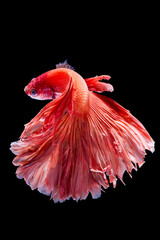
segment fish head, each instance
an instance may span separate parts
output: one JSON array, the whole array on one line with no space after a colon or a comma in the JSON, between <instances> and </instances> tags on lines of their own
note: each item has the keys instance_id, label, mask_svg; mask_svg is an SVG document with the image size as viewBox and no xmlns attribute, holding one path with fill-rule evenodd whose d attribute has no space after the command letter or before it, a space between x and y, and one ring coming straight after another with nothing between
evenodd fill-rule
<instances>
[{"instance_id":1,"label":"fish head","mask_svg":"<svg viewBox=\"0 0 160 240\"><path fill-rule=\"evenodd\" d=\"M29 96L34 99L41 100L46 100L53 99L54 97L54 96L53 92L51 88L45 84L45 82L40 79L42 78L36 77L38 78L33 78L29 84L24 88L25 93Z\"/></svg>"}]
</instances>

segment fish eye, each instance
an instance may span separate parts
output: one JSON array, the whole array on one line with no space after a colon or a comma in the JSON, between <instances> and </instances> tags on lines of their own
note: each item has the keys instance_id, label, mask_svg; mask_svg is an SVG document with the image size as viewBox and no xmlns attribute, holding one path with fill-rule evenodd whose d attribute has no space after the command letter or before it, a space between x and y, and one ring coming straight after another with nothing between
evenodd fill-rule
<instances>
[{"instance_id":1,"label":"fish eye","mask_svg":"<svg viewBox=\"0 0 160 240\"><path fill-rule=\"evenodd\" d=\"M31 90L31 95L36 96L37 95L37 91L34 89Z\"/></svg>"}]
</instances>

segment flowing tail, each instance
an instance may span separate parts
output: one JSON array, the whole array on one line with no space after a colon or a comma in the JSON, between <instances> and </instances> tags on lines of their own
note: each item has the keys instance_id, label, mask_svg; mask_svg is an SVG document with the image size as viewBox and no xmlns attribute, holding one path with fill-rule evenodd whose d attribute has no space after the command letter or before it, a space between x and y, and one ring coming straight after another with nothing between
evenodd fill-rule
<instances>
[{"instance_id":1,"label":"flowing tail","mask_svg":"<svg viewBox=\"0 0 160 240\"><path fill-rule=\"evenodd\" d=\"M90 170L94 172L104 172L108 177L110 182L112 182L114 187L116 186L116 182L117 176L123 183L123 175L126 170L131 176L132 169L137 170L137 164L140 168L144 162L145 153L145 149L150 150L152 153L154 150L154 142L142 124L127 110L113 100L109 98L95 93L91 93L91 104L90 113L88 117L89 119L90 138L90 145L92 148L92 156L90 159Z\"/></svg>"},{"instance_id":2,"label":"flowing tail","mask_svg":"<svg viewBox=\"0 0 160 240\"><path fill-rule=\"evenodd\" d=\"M11 144L11 150L16 156L13 161L14 165L19 166L16 172L18 178L23 178L32 189L38 189L38 191L51 197L55 202L59 201L62 202L71 197L76 200L86 198L89 192L91 193L93 198L98 198L101 194L101 188L106 189L111 182L115 188L117 177L123 181L123 175L126 170L130 175L133 168L137 170L137 165L141 166L144 162L145 153L145 149L154 152L154 142L142 124L127 110L111 99L89 91L89 110L84 116L78 116L71 114L68 107L72 101L72 86L69 86L61 97L47 104L33 120L25 126L25 129L21 136L20 140Z\"/></svg>"}]
</instances>

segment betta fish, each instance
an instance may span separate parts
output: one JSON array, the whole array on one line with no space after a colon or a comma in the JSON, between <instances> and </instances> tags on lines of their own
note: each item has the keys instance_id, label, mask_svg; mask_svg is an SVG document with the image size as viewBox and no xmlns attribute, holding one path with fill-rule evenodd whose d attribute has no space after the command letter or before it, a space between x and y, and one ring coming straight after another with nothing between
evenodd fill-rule
<instances>
[{"instance_id":1,"label":"betta fish","mask_svg":"<svg viewBox=\"0 0 160 240\"><path fill-rule=\"evenodd\" d=\"M62 202L72 197L76 201L84 199L91 193L93 199L101 196L101 191L108 188L112 183L115 188L119 178L123 183L123 177L125 170L131 176L132 170L142 166L146 152L145 150L154 151L154 141L141 123L131 113L109 97L99 94L106 91L113 92L113 86L105 81L111 78L108 74L85 79L80 75L66 62L57 64L55 69L48 71L33 79L24 89L25 93L32 98L42 100L51 100L26 126L18 141L11 143L11 150L16 156L13 161L13 165L18 166L16 173L17 177L24 180L30 186L32 190L36 189L40 192L50 197L55 202Z\"/></svg>"}]
</instances>

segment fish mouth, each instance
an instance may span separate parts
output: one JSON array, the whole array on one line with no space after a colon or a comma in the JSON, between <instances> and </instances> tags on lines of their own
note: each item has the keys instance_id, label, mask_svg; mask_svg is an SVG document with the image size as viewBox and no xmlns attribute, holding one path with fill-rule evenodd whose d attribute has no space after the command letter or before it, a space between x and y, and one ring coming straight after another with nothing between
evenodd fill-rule
<instances>
[{"instance_id":1,"label":"fish mouth","mask_svg":"<svg viewBox=\"0 0 160 240\"><path fill-rule=\"evenodd\" d=\"M29 90L27 85L24 89L24 91L28 96Z\"/></svg>"}]
</instances>

